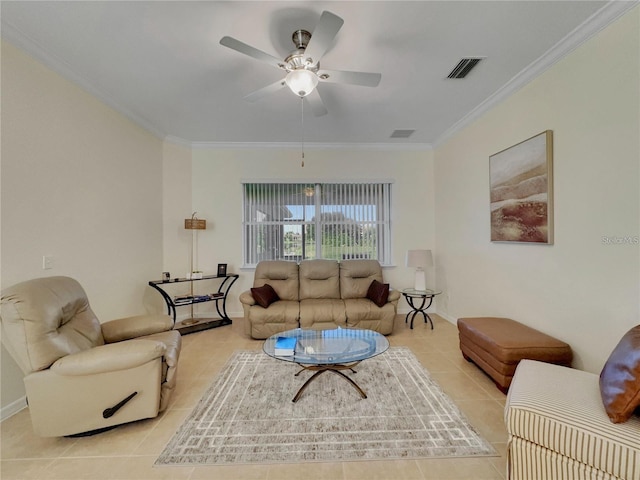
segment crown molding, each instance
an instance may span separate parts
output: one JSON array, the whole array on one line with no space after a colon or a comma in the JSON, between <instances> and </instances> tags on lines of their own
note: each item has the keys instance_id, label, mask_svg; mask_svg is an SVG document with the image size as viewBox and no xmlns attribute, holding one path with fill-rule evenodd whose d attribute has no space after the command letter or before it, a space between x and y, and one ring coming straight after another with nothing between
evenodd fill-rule
<instances>
[{"instance_id":1,"label":"crown molding","mask_svg":"<svg viewBox=\"0 0 640 480\"><path fill-rule=\"evenodd\" d=\"M457 133L477 120L486 113L529 83L570 53L627 12L639 4L640 0L612 0L606 4L552 47L536 60L515 76L497 91L482 102L461 119L450 127L432 144L437 148L451 138Z\"/></svg>"},{"instance_id":2,"label":"crown molding","mask_svg":"<svg viewBox=\"0 0 640 480\"><path fill-rule=\"evenodd\" d=\"M166 135L163 140L168 143L183 147L192 148L192 142L183 138L171 135Z\"/></svg>"},{"instance_id":3,"label":"crown molding","mask_svg":"<svg viewBox=\"0 0 640 480\"><path fill-rule=\"evenodd\" d=\"M118 102L105 92L95 87L85 78L76 72L64 61L48 52L38 43L33 40L17 28L4 20L2 20L1 27L1 33L2 39L16 46L61 76L87 92L109 107L120 113L139 126L143 128L161 140L166 136L166 132L161 131L152 123L129 109Z\"/></svg>"},{"instance_id":4,"label":"crown molding","mask_svg":"<svg viewBox=\"0 0 640 480\"><path fill-rule=\"evenodd\" d=\"M175 136L166 136L164 141L178 145L189 147L195 150L216 149L216 150L261 149L301 150L301 142L194 142ZM407 151L425 151L434 149L431 144L423 143L332 143L304 142L304 150L327 150L331 149L342 150Z\"/></svg>"}]
</instances>

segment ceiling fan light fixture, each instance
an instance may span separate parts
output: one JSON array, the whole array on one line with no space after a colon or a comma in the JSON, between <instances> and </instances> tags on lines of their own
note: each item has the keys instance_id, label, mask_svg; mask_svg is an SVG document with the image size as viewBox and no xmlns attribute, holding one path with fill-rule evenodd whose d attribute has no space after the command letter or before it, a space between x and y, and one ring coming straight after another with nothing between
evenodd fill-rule
<instances>
[{"instance_id":1,"label":"ceiling fan light fixture","mask_svg":"<svg viewBox=\"0 0 640 480\"><path fill-rule=\"evenodd\" d=\"M382 74L376 73L332 70L321 70L320 63L323 57L335 42L336 37L344 22L342 18L328 11L323 11L314 29L312 34L307 30L300 29L293 32L292 39L296 49L288 54L283 60L240 41L232 37L226 36L222 37L219 43L223 46L268 64L286 73L284 78L253 92L245 97L246 101L253 102L286 86L297 96L301 98L308 97L308 102L315 116L325 115L327 111L318 92L313 93L318 83L327 81L335 83L372 87L378 86Z\"/></svg>"},{"instance_id":2,"label":"ceiling fan light fixture","mask_svg":"<svg viewBox=\"0 0 640 480\"><path fill-rule=\"evenodd\" d=\"M292 71L287 74L285 81L287 85L293 93L301 97L307 96L309 94L314 90L318 83L318 76L313 72L304 68L300 68Z\"/></svg>"}]
</instances>

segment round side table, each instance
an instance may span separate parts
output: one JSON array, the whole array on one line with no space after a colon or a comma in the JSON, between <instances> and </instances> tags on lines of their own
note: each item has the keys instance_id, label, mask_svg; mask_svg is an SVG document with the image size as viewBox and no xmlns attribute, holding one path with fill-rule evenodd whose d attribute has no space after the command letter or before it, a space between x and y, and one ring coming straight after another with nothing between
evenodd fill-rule
<instances>
[{"instance_id":1,"label":"round side table","mask_svg":"<svg viewBox=\"0 0 640 480\"><path fill-rule=\"evenodd\" d=\"M405 298L412 310L405 316L405 323L407 323L410 315L411 317L410 328L413 329L414 318L419 312L423 315L425 323L429 322L432 330L434 328L432 320L426 311L431 305L435 296L440 294L443 292L429 289L423 290L418 290L411 288L402 290L402 294Z\"/></svg>"}]
</instances>

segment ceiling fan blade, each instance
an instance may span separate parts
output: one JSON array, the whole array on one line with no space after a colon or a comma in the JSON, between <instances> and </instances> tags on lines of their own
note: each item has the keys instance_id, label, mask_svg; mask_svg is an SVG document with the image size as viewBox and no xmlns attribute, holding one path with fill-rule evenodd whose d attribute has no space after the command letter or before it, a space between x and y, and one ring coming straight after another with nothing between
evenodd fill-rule
<instances>
[{"instance_id":1,"label":"ceiling fan blade","mask_svg":"<svg viewBox=\"0 0 640 480\"><path fill-rule=\"evenodd\" d=\"M311 93L304 97L308 102L309 106L316 117L322 116L328 113L328 111L324 105L324 104L317 89L314 89Z\"/></svg>"},{"instance_id":2,"label":"ceiling fan blade","mask_svg":"<svg viewBox=\"0 0 640 480\"><path fill-rule=\"evenodd\" d=\"M253 58L269 64L277 68L282 69L284 65L283 61L275 57L229 36L225 36L218 42L222 45L237 51L240 53L247 55Z\"/></svg>"},{"instance_id":3,"label":"ceiling fan blade","mask_svg":"<svg viewBox=\"0 0 640 480\"><path fill-rule=\"evenodd\" d=\"M249 102L254 102L270 94L274 93L282 88L287 85L283 79L253 92L244 97L245 100Z\"/></svg>"},{"instance_id":4,"label":"ceiling fan blade","mask_svg":"<svg viewBox=\"0 0 640 480\"><path fill-rule=\"evenodd\" d=\"M374 87L378 86L381 79L381 73L375 73L344 71L328 70L322 69L317 72L320 80L325 82L357 85L361 86ZM328 78L322 78L327 74Z\"/></svg>"},{"instance_id":5,"label":"ceiling fan blade","mask_svg":"<svg viewBox=\"0 0 640 480\"><path fill-rule=\"evenodd\" d=\"M343 19L328 11L323 11L320 18L319 22L314 30L304 53L305 62L306 61L313 65L317 64L322 57L330 47L333 40L344 23Z\"/></svg>"}]
</instances>

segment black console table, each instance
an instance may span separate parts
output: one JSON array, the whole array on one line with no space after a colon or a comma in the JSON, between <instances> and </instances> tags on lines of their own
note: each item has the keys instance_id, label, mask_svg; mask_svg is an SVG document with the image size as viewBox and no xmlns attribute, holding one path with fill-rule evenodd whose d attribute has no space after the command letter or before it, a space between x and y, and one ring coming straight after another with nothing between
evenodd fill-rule
<instances>
[{"instance_id":1,"label":"black console table","mask_svg":"<svg viewBox=\"0 0 640 480\"><path fill-rule=\"evenodd\" d=\"M168 315L172 316L174 323L174 329L179 330L181 334L186 334L217 327L232 324L232 320L228 317L226 310L226 302L230 288L240 276L236 274L228 274L223 276L213 275L206 275L199 278L190 279L184 278L178 278L167 280L156 280L147 282L149 285L160 293L165 301L167 306ZM176 322L176 307L204 303L206 302L215 302L215 308L220 318L192 318ZM199 295L193 293L193 282L205 281L206 280L218 281L219 285L216 291L210 294ZM172 295L166 290L173 285L187 282L192 282L190 285L190 293L182 295Z\"/></svg>"}]
</instances>

